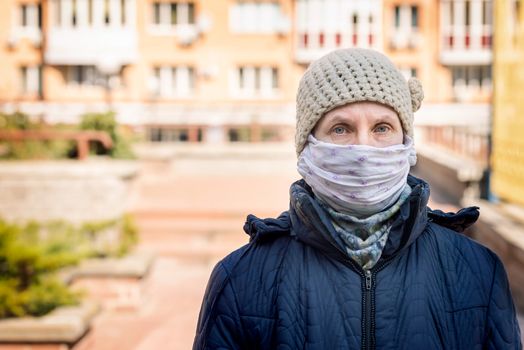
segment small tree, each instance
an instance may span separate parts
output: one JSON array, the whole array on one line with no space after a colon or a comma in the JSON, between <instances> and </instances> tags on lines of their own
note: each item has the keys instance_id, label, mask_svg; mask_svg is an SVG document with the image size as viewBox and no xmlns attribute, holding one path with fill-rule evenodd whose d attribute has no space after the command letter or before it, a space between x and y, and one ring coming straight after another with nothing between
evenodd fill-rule
<instances>
[{"instance_id":1,"label":"small tree","mask_svg":"<svg viewBox=\"0 0 524 350\"><path fill-rule=\"evenodd\" d=\"M109 151L105 150L101 144L95 141L91 149L94 149L94 153L98 155L107 154L114 158L130 159L134 158L131 148L129 143L119 130L118 125L116 121L114 112L108 112L104 113L90 113L82 116L82 120L79 126L81 130L90 130L103 131L109 134L113 142L113 147Z\"/></svg>"},{"instance_id":2,"label":"small tree","mask_svg":"<svg viewBox=\"0 0 524 350\"><path fill-rule=\"evenodd\" d=\"M0 158L11 159L58 159L67 158L71 148L73 147L72 141L62 140L28 140L20 141L0 140ZM35 122L27 115L21 112L15 112L10 114L4 114L0 113L0 129L5 130L40 130L46 127L42 122Z\"/></svg>"},{"instance_id":3,"label":"small tree","mask_svg":"<svg viewBox=\"0 0 524 350\"><path fill-rule=\"evenodd\" d=\"M0 318L30 315L38 316L43 315L60 305L70 305L78 302L79 295L70 291L65 284L59 281L54 273L60 268L77 263L81 256L67 249L65 242L59 242L55 236L42 243L37 237L40 230L37 224L29 224L23 227L0 221Z\"/></svg>"},{"instance_id":4,"label":"small tree","mask_svg":"<svg viewBox=\"0 0 524 350\"><path fill-rule=\"evenodd\" d=\"M58 306L76 304L79 300L80 294L70 291L67 286L56 277L58 271L65 267L76 264L86 257L123 256L136 244L138 237L138 231L133 219L130 215L125 215L118 219L95 222L88 222L78 226L62 221L56 221L43 224L32 222L22 226L8 223L0 219L0 318L17 317L28 315L38 316L44 315ZM98 240L107 232L117 232L117 237L116 241L106 242Z\"/></svg>"}]
</instances>

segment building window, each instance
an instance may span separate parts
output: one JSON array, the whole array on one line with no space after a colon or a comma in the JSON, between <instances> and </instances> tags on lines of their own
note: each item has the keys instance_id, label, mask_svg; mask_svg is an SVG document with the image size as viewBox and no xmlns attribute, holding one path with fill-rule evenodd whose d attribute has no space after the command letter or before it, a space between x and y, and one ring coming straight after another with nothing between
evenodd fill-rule
<instances>
[{"instance_id":1,"label":"building window","mask_svg":"<svg viewBox=\"0 0 524 350\"><path fill-rule=\"evenodd\" d=\"M195 25L195 6L193 2L154 2L152 5L152 23L155 27L170 28L180 25Z\"/></svg>"},{"instance_id":2,"label":"building window","mask_svg":"<svg viewBox=\"0 0 524 350\"><path fill-rule=\"evenodd\" d=\"M399 69L402 74L406 80L407 80L412 77L417 77L417 68L415 67L411 67L407 66L405 67L399 67Z\"/></svg>"},{"instance_id":3,"label":"building window","mask_svg":"<svg viewBox=\"0 0 524 350\"><path fill-rule=\"evenodd\" d=\"M85 27L94 25L115 26L124 26L129 24L130 18L128 18L133 2L129 0L54 0L49 2L49 6L50 22L53 27Z\"/></svg>"},{"instance_id":4,"label":"building window","mask_svg":"<svg viewBox=\"0 0 524 350\"><path fill-rule=\"evenodd\" d=\"M271 68L272 76L271 83L272 81L272 89L275 90L279 88L278 72L277 68L273 68L275 67Z\"/></svg>"},{"instance_id":5,"label":"building window","mask_svg":"<svg viewBox=\"0 0 524 350\"><path fill-rule=\"evenodd\" d=\"M110 10L111 12L110 5L110 0L104 0L104 22L107 26L110 22L111 17L110 14Z\"/></svg>"},{"instance_id":6,"label":"building window","mask_svg":"<svg viewBox=\"0 0 524 350\"><path fill-rule=\"evenodd\" d=\"M491 26L493 21L493 13L492 4L491 0L483 0L482 3L482 15L483 13L482 20L482 24L485 25Z\"/></svg>"},{"instance_id":7,"label":"building window","mask_svg":"<svg viewBox=\"0 0 524 350\"><path fill-rule=\"evenodd\" d=\"M35 94L41 95L42 90L41 67L39 66L23 66L20 68L21 74L21 93L25 95L28 94L30 95Z\"/></svg>"},{"instance_id":8,"label":"building window","mask_svg":"<svg viewBox=\"0 0 524 350\"><path fill-rule=\"evenodd\" d=\"M417 6L411 5L396 5L393 12L394 20L393 19L394 27L391 36L391 46L398 49L407 48L412 48L418 46L419 18L419 10Z\"/></svg>"},{"instance_id":9,"label":"building window","mask_svg":"<svg viewBox=\"0 0 524 350\"><path fill-rule=\"evenodd\" d=\"M456 97L460 100L469 98L473 94L482 90L486 91L490 91L492 82L491 71L491 66L485 65L480 66L456 66L452 67L452 74L453 86Z\"/></svg>"},{"instance_id":10,"label":"building window","mask_svg":"<svg viewBox=\"0 0 524 350\"><path fill-rule=\"evenodd\" d=\"M127 19L126 17L127 13L126 8L126 4L129 6L133 5L131 4L127 4L127 2L126 0L122 0L120 1L121 13L121 22L122 26L126 25Z\"/></svg>"},{"instance_id":11,"label":"building window","mask_svg":"<svg viewBox=\"0 0 524 350\"><path fill-rule=\"evenodd\" d=\"M411 6L411 27L418 30L419 25L419 21L418 8L417 6Z\"/></svg>"},{"instance_id":12,"label":"building window","mask_svg":"<svg viewBox=\"0 0 524 350\"><path fill-rule=\"evenodd\" d=\"M29 39L34 45L39 45L41 42L41 25L42 21L41 14L41 6L38 4L21 4L15 13L17 15L14 19L15 27L9 39L12 44L23 38Z\"/></svg>"},{"instance_id":13,"label":"building window","mask_svg":"<svg viewBox=\"0 0 524 350\"><path fill-rule=\"evenodd\" d=\"M352 39L352 43L355 47L357 45L358 39L358 16L356 13L352 15L352 32L353 34Z\"/></svg>"},{"instance_id":14,"label":"building window","mask_svg":"<svg viewBox=\"0 0 524 350\"><path fill-rule=\"evenodd\" d=\"M276 33L280 28L283 17L281 11L280 4L276 2L264 2L240 1L231 6L229 16L229 26L231 31L235 33Z\"/></svg>"},{"instance_id":15,"label":"building window","mask_svg":"<svg viewBox=\"0 0 524 350\"><path fill-rule=\"evenodd\" d=\"M155 96L162 97L188 97L195 91L195 71L193 67L185 66L158 66L153 68L152 77L152 91Z\"/></svg>"},{"instance_id":16,"label":"building window","mask_svg":"<svg viewBox=\"0 0 524 350\"><path fill-rule=\"evenodd\" d=\"M374 37L372 32L371 31L368 35L368 42L369 46L372 46L374 41ZM369 27L372 28L373 26L373 16L371 15L369 15Z\"/></svg>"},{"instance_id":17,"label":"building window","mask_svg":"<svg viewBox=\"0 0 524 350\"><path fill-rule=\"evenodd\" d=\"M73 66L63 66L62 71L64 75L67 86L80 86L84 87L93 86L106 86L108 77L98 71L95 66L89 65L75 65Z\"/></svg>"},{"instance_id":18,"label":"building window","mask_svg":"<svg viewBox=\"0 0 524 350\"><path fill-rule=\"evenodd\" d=\"M461 50L478 49L482 49L486 50L491 48L492 40L492 0L465 0L461 1L447 0L442 0L441 3L440 13L442 26L441 31L442 35L441 39L443 48L448 50L453 49Z\"/></svg>"},{"instance_id":19,"label":"building window","mask_svg":"<svg viewBox=\"0 0 524 350\"><path fill-rule=\"evenodd\" d=\"M240 126L236 127L230 127L228 131L228 141L233 142L249 142L251 139L251 130L249 127L245 126Z\"/></svg>"},{"instance_id":20,"label":"building window","mask_svg":"<svg viewBox=\"0 0 524 350\"><path fill-rule=\"evenodd\" d=\"M41 6L38 4L24 4L20 6L20 18L19 23L21 28L34 28L41 29Z\"/></svg>"},{"instance_id":21,"label":"building window","mask_svg":"<svg viewBox=\"0 0 524 350\"><path fill-rule=\"evenodd\" d=\"M279 73L276 67L263 66L259 67L253 66L242 66L237 68L237 80L235 88L235 94L240 97L271 97L275 95L279 88Z\"/></svg>"},{"instance_id":22,"label":"building window","mask_svg":"<svg viewBox=\"0 0 524 350\"><path fill-rule=\"evenodd\" d=\"M156 126L154 127L149 127L148 130L149 140L152 142L201 142L203 138L203 132L202 127L188 127L160 126Z\"/></svg>"},{"instance_id":23,"label":"building window","mask_svg":"<svg viewBox=\"0 0 524 350\"><path fill-rule=\"evenodd\" d=\"M335 1L319 0L297 0L295 8L295 26L297 49L297 60L304 63L309 62L327 51L341 47L376 47L381 46L380 37L382 22L380 18L382 2L377 0L339 0Z\"/></svg>"}]
</instances>

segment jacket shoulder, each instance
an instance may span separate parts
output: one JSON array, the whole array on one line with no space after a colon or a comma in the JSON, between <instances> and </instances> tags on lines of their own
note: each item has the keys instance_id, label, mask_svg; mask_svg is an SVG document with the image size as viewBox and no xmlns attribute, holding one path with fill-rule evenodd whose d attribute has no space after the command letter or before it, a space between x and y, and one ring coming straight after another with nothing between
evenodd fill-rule
<instances>
[{"instance_id":1,"label":"jacket shoulder","mask_svg":"<svg viewBox=\"0 0 524 350\"><path fill-rule=\"evenodd\" d=\"M289 247L289 243L294 239L290 236L279 236L269 240L253 240L247 244L229 254L218 263L226 272L229 278L238 279L244 276L251 276L256 273L262 273L268 269L275 269L275 265L279 265Z\"/></svg>"},{"instance_id":2,"label":"jacket shoulder","mask_svg":"<svg viewBox=\"0 0 524 350\"><path fill-rule=\"evenodd\" d=\"M492 277L497 265L502 264L498 256L491 250L477 241L461 233L435 223L430 222L427 227L429 236L436 246L436 250L442 261L447 261L450 269L457 270L465 268L482 280L488 283Z\"/></svg>"},{"instance_id":3,"label":"jacket shoulder","mask_svg":"<svg viewBox=\"0 0 524 350\"><path fill-rule=\"evenodd\" d=\"M431 234L438 244L450 248L445 252L459 254L465 258L474 258L478 259L479 256L483 258L487 263L494 264L498 258L496 254L487 247L475 240L460 232L458 232L450 228L439 225L440 224L429 222L427 228L427 229Z\"/></svg>"}]
</instances>

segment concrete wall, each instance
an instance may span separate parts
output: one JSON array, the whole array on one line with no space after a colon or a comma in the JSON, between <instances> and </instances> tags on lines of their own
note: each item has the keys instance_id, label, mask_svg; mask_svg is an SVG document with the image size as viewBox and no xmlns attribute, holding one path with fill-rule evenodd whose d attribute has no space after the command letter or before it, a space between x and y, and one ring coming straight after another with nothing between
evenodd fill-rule
<instances>
[{"instance_id":1,"label":"concrete wall","mask_svg":"<svg viewBox=\"0 0 524 350\"><path fill-rule=\"evenodd\" d=\"M84 162L74 161L46 162L28 161L30 162L1 162L0 167L0 217L9 220L23 221L30 220L42 221L64 219L76 223L112 219L116 218L122 215L126 209L126 198L130 182L137 172L137 166L133 162L121 161L88 161Z\"/></svg>"}]
</instances>

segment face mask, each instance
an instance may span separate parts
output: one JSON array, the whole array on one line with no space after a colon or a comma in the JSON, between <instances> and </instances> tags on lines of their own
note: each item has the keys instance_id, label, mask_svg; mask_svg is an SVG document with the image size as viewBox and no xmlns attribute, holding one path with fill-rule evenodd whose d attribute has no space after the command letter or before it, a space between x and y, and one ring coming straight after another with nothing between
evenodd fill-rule
<instances>
[{"instance_id":1,"label":"face mask","mask_svg":"<svg viewBox=\"0 0 524 350\"><path fill-rule=\"evenodd\" d=\"M366 217L382 211L396 202L405 186L410 167L416 164L416 153L413 146L413 140L406 135L404 144L395 145L383 148L379 148L363 145L338 145L319 141L310 134L307 143L298 160L298 171L319 199L337 211L360 217Z\"/></svg>"}]
</instances>

